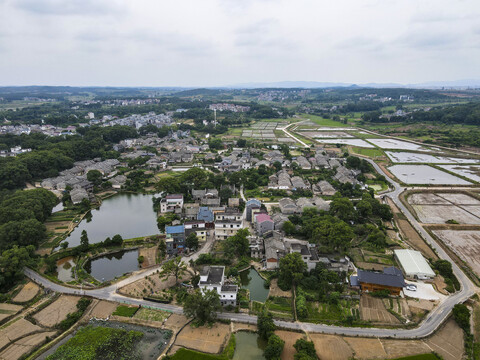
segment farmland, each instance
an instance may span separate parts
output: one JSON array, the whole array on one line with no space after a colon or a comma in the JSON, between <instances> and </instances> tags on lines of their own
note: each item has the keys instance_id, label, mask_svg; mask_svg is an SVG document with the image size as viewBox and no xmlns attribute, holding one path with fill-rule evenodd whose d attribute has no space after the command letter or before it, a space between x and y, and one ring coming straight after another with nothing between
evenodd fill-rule
<instances>
[{"instance_id":1,"label":"farmland","mask_svg":"<svg viewBox=\"0 0 480 360\"><path fill-rule=\"evenodd\" d=\"M37 322L43 326L48 327L52 327L58 324L65 319L69 313L73 313L77 311L77 307L76 307L79 297L62 295L62 296L37 313L33 317Z\"/></svg>"}]
</instances>

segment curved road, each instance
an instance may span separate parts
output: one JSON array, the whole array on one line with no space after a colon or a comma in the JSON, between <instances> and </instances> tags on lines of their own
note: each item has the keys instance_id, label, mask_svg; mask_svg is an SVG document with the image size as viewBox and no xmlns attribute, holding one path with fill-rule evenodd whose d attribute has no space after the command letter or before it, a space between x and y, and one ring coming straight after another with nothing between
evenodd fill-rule
<instances>
[{"instance_id":1,"label":"curved road","mask_svg":"<svg viewBox=\"0 0 480 360\"><path fill-rule=\"evenodd\" d=\"M419 233L436 251L440 258L448 260L452 263L453 272L457 277L461 285L461 290L455 294L447 298L428 314L418 327L413 329L390 329L343 327L300 322L274 321L278 326L288 329L301 330L309 332L346 335L351 336L378 337L390 337L402 339L422 338L431 334L443 323L455 304L463 302L475 293L476 287L453 261L441 247L420 225L399 199L399 195L404 190L398 183L388 177L378 165L373 160L368 160L379 173L384 175L391 184L395 190L383 195L389 196L405 215L413 226ZM154 273L158 267L139 272L117 283L103 288L81 290L54 283L29 269L25 270L26 275L37 283L48 289L67 294L85 295L100 299L136 305L147 306L180 314L184 313L182 307L168 304L161 304L149 301L127 297L117 293L117 288L124 286L141 278ZM227 313L218 313L219 318L240 322L256 324L257 317L245 314ZM195 259L200 253L208 252L211 244L207 244L198 252L190 257Z\"/></svg>"}]
</instances>

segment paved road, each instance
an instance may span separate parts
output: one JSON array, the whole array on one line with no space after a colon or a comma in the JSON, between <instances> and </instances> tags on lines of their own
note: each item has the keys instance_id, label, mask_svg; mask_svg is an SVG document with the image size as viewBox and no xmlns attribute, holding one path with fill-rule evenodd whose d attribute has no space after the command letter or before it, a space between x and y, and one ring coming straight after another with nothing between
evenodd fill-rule
<instances>
[{"instance_id":1,"label":"paved road","mask_svg":"<svg viewBox=\"0 0 480 360\"><path fill-rule=\"evenodd\" d=\"M398 183L388 177L374 161L368 160L380 174L384 174L386 178L395 189L385 195L390 197L406 216L413 226L421 235L437 252L439 256L452 262L452 268L461 285L461 290L446 299L427 315L418 328L405 330L401 329L355 328L332 326L320 324L291 322L276 320L277 325L287 329L301 330L312 332L353 336L380 337L391 337L405 339L425 337L433 333L446 318L455 304L462 302L474 294L476 289L474 285L433 238L425 231L399 199L399 195L404 190ZM162 304L123 296L117 293L116 289L155 272L158 267L136 273L116 284L104 288L83 290L82 294L101 299L137 305L147 306L180 314L184 312L181 307L167 304ZM29 269L24 270L28 277L45 288L58 292L69 294L80 294L80 290L54 283ZM245 314L219 313L219 318L228 319L233 321L256 324L256 317ZM201 253L209 252L211 244L207 243L200 251L190 257L196 259Z\"/></svg>"}]
</instances>

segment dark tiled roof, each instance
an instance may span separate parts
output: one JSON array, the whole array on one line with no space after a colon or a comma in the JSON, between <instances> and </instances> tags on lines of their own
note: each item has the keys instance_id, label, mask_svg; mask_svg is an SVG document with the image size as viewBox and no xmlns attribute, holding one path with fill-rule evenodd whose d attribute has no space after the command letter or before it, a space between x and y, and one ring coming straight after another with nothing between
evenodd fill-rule
<instances>
[{"instance_id":1,"label":"dark tiled roof","mask_svg":"<svg viewBox=\"0 0 480 360\"><path fill-rule=\"evenodd\" d=\"M202 274L203 275L207 273L208 271L208 276L206 281L201 282L201 284L218 284L222 282L224 271L224 267L222 266L210 266L212 267L207 267L203 269Z\"/></svg>"},{"instance_id":2,"label":"dark tiled roof","mask_svg":"<svg viewBox=\"0 0 480 360\"><path fill-rule=\"evenodd\" d=\"M387 273L372 272L370 271L358 270L358 283L366 283L387 286L403 288L405 284L404 279L402 274L393 274L388 272L392 272L392 270L388 270L387 269Z\"/></svg>"},{"instance_id":3,"label":"dark tiled roof","mask_svg":"<svg viewBox=\"0 0 480 360\"><path fill-rule=\"evenodd\" d=\"M238 288L237 285L223 285L221 288L222 293L223 291L228 292L236 292Z\"/></svg>"}]
</instances>

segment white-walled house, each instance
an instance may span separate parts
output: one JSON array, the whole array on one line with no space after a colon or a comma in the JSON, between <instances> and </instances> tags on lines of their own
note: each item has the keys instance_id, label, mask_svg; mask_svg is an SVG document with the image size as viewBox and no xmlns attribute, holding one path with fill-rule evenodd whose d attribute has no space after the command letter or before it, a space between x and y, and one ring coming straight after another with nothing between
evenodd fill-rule
<instances>
[{"instance_id":1,"label":"white-walled house","mask_svg":"<svg viewBox=\"0 0 480 360\"><path fill-rule=\"evenodd\" d=\"M235 306L237 297L238 287L237 285L225 284L225 276L224 274L225 270L225 266L205 266L200 274L200 279L198 285L202 292L208 290L212 290L216 291L219 295L221 303L224 306L232 305Z\"/></svg>"}]
</instances>

